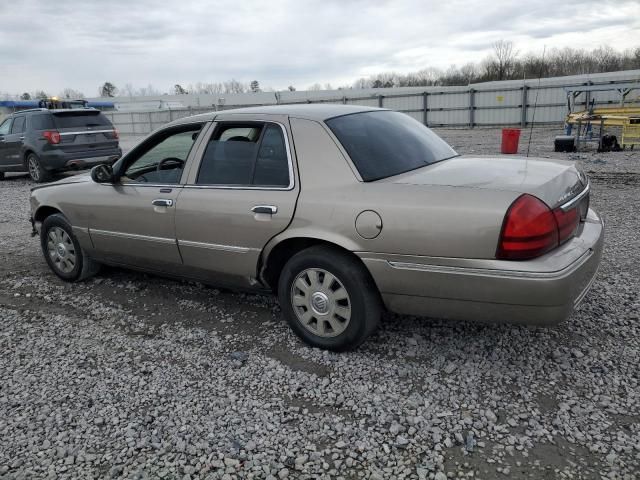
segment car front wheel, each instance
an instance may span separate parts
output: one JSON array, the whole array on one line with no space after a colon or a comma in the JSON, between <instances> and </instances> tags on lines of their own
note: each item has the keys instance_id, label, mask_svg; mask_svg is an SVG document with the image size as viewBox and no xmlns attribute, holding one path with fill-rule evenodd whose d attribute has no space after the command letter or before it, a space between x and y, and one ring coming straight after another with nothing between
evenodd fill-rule
<instances>
[{"instance_id":1,"label":"car front wheel","mask_svg":"<svg viewBox=\"0 0 640 480\"><path fill-rule=\"evenodd\" d=\"M31 153L28 156L26 161L29 174L32 180L37 183L47 182L51 177L50 173L42 167L40 160L35 154Z\"/></svg>"},{"instance_id":2,"label":"car front wheel","mask_svg":"<svg viewBox=\"0 0 640 480\"><path fill-rule=\"evenodd\" d=\"M61 279L70 282L81 281L94 275L99 269L100 265L85 254L73 232L71 226L63 215L55 214L46 218L42 225L40 237L42 250L46 261L53 272Z\"/></svg>"},{"instance_id":3,"label":"car front wheel","mask_svg":"<svg viewBox=\"0 0 640 480\"><path fill-rule=\"evenodd\" d=\"M298 253L289 260L281 273L278 288L279 301L284 315L292 329L303 341L312 346L333 351L342 351L354 349L373 333L379 324L381 313L381 301L376 287L368 272L358 259L347 253L325 246L310 247Z\"/></svg>"}]
</instances>

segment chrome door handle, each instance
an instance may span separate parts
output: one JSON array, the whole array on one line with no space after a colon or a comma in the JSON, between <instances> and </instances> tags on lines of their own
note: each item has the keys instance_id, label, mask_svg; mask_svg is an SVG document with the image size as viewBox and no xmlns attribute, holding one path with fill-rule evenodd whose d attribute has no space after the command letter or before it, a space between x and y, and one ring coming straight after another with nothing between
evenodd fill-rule
<instances>
[{"instance_id":1,"label":"chrome door handle","mask_svg":"<svg viewBox=\"0 0 640 480\"><path fill-rule=\"evenodd\" d=\"M174 202L172 199L156 199L152 201L152 205L154 206L163 207L169 207L173 206Z\"/></svg>"},{"instance_id":2,"label":"chrome door handle","mask_svg":"<svg viewBox=\"0 0 640 480\"><path fill-rule=\"evenodd\" d=\"M277 206L269 205L255 205L257 206L252 207L251 211L254 213L259 214L272 214L270 215L276 214L278 210Z\"/></svg>"}]
</instances>

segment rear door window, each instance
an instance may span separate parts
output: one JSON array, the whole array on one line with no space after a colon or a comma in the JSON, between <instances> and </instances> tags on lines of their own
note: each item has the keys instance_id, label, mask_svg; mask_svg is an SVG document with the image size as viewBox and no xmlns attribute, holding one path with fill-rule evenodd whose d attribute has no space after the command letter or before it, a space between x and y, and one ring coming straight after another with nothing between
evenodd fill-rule
<instances>
[{"instance_id":1,"label":"rear door window","mask_svg":"<svg viewBox=\"0 0 640 480\"><path fill-rule=\"evenodd\" d=\"M202 159L196 182L202 185L268 187L284 188L289 187L290 177L288 156L285 142L281 127L275 124L220 124L209 142Z\"/></svg>"},{"instance_id":2,"label":"rear door window","mask_svg":"<svg viewBox=\"0 0 640 480\"><path fill-rule=\"evenodd\" d=\"M99 112L66 112L62 113L57 113L53 115L56 128L61 129L74 129L72 128L84 129L94 127L99 127L112 128L111 122L103 115Z\"/></svg>"},{"instance_id":3,"label":"rear door window","mask_svg":"<svg viewBox=\"0 0 640 480\"><path fill-rule=\"evenodd\" d=\"M11 127L12 119L6 119L5 121L0 124L0 135L5 135L9 134Z\"/></svg>"},{"instance_id":4,"label":"rear door window","mask_svg":"<svg viewBox=\"0 0 640 480\"><path fill-rule=\"evenodd\" d=\"M13 124L11 128L11 132L12 134L16 134L24 132L25 122L25 117L23 116L19 116L14 118L14 120Z\"/></svg>"}]
</instances>

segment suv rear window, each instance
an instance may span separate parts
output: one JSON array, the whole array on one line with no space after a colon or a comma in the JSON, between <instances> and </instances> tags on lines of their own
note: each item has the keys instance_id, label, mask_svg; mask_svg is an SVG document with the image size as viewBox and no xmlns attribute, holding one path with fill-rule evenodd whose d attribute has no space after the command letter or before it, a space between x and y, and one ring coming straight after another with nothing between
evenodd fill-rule
<instances>
[{"instance_id":1,"label":"suv rear window","mask_svg":"<svg viewBox=\"0 0 640 480\"><path fill-rule=\"evenodd\" d=\"M364 181L372 181L396 175L459 155L449 145L429 129L406 114L390 111L374 111L346 115L326 120L326 123L344 147Z\"/></svg>"},{"instance_id":2,"label":"suv rear window","mask_svg":"<svg viewBox=\"0 0 640 480\"><path fill-rule=\"evenodd\" d=\"M80 111L76 112L70 111L68 112L57 112L53 114L55 126L60 129L65 128L76 128L99 127L105 127L112 128L112 124L101 112L93 111Z\"/></svg>"}]
</instances>

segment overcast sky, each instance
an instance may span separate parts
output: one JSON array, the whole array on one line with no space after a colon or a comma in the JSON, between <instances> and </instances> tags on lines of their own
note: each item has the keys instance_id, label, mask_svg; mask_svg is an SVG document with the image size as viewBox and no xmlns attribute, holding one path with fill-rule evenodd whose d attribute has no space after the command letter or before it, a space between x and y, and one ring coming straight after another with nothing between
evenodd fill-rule
<instances>
[{"instance_id":1,"label":"overcast sky","mask_svg":"<svg viewBox=\"0 0 640 480\"><path fill-rule=\"evenodd\" d=\"M141 0L0 0L0 93L18 93L43 89L51 94L58 94L66 87L77 89L89 97L96 96L99 85L108 80L119 86L130 83L137 87L152 85L162 91L170 90L174 84L221 81L233 78L245 82L258 79L262 87L286 88L289 84L304 89L316 82L337 86L351 83L357 78L383 71L409 72L428 67L447 68L452 64L480 61L490 53L492 43L499 39L512 40L520 52L542 52L544 44L548 48L569 46L590 49L604 44L620 50L640 45L640 0L517 0L513 1L401 0L384 1L368 0L183 0L169 1Z\"/></svg>"}]
</instances>

